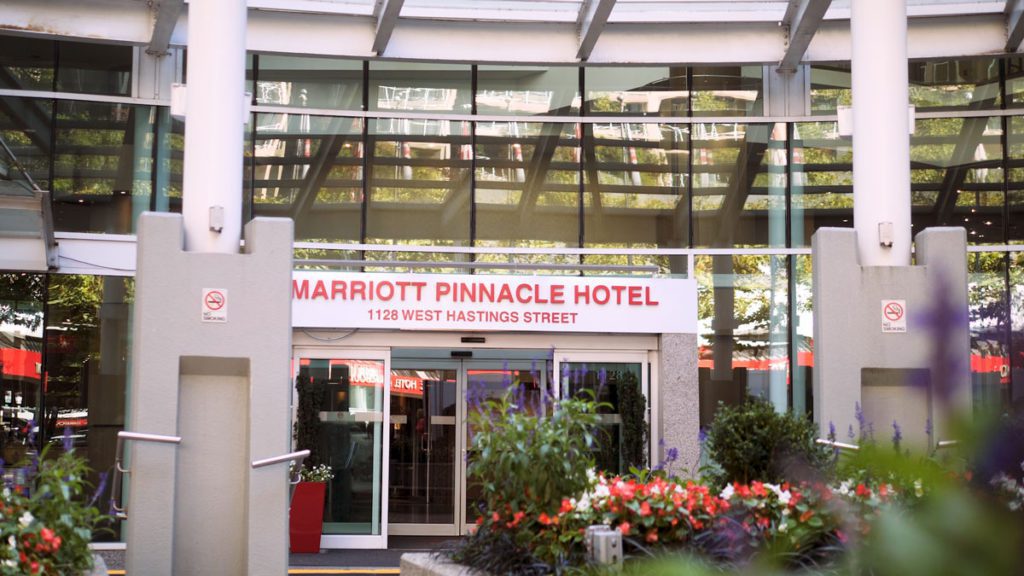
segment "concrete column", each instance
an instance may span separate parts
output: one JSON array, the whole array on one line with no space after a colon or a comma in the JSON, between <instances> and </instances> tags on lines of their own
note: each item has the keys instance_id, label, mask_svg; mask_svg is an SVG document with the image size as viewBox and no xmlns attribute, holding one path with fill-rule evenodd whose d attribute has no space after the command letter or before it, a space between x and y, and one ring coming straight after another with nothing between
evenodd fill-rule
<instances>
[{"instance_id":1,"label":"concrete column","mask_svg":"<svg viewBox=\"0 0 1024 576\"><path fill-rule=\"evenodd\" d=\"M670 472L695 478L700 459L699 424L700 413L699 388L697 375L698 349L696 334L676 334L661 334L659 350L659 380L658 388L660 411L660 436L665 446L656 448L653 459L654 463L665 460L665 449L676 448L679 452L679 459L670 468Z\"/></svg>"},{"instance_id":2,"label":"concrete column","mask_svg":"<svg viewBox=\"0 0 1024 576\"><path fill-rule=\"evenodd\" d=\"M186 128L183 187L183 212L185 232L185 250L190 251L226 253L238 253L241 235L242 203L240 180L242 170L245 64L246 0L200 0L189 4L188 27ZM219 233L210 230L210 208L214 206L224 207L223 230Z\"/></svg>"},{"instance_id":3,"label":"concrete column","mask_svg":"<svg viewBox=\"0 0 1024 576\"><path fill-rule=\"evenodd\" d=\"M852 74L854 177L854 224L857 231L858 252L864 266L905 266L910 264L911 244L911 209L910 192L906 0L852 0L851 4ZM879 241L879 224L883 222L891 222L893 226L893 244L891 248L881 247Z\"/></svg>"}]
</instances>

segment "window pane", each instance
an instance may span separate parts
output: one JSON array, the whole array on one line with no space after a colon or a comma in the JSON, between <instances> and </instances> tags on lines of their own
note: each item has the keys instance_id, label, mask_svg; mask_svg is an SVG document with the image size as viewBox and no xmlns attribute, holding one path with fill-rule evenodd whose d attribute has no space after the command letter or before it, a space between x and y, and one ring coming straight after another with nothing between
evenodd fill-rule
<instances>
[{"instance_id":1,"label":"window pane","mask_svg":"<svg viewBox=\"0 0 1024 576\"><path fill-rule=\"evenodd\" d=\"M612 124L584 124L585 220L585 242L587 247L624 247L635 248L686 247L688 243L688 221L689 209L686 191L688 166L689 125L610 123Z\"/></svg>"},{"instance_id":2,"label":"window pane","mask_svg":"<svg viewBox=\"0 0 1024 576\"><path fill-rule=\"evenodd\" d=\"M1000 104L999 69L998 59L934 60L909 63L909 93L911 103L919 110L998 109Z\"/></svg>"},{"instance_id":3,"label":"window pane","mask_svg":"<svg viewBox=\"0 0 1024 576\"><path fill-rule=\"evenodd\" d=\"M788 374L788 330L789 314L787 257L754 255L699 256L695 260L695 272L698 285L698 302L700 413L701 427L711 424L718 403L739 404L748 396L756 396L771 402L777 410L783 411L789 408Z\"/></svg>"},{"instance_id":4,"label":"window pane","mask_svg":"<svg viewBox=\"0 0 1024 576\"><path fill-rule=\"evenodd\" d=\"M1009 172L1007 186L1009 210L1009 218L1007 224L1007 238L1009 243L1016 244L1024 242L1024 117L1011 117L1007 119L1009 129L1008 140L1008 162Z\"/></svg>"},{"instance_id":5,"label":"window pane","mask_svg":"<svg viewBox=\"0 0 1024 576\"><path fill-rule=\"evenodd\" d=\"M585 69L586 102L586 114L591 115L672 116L688 116L689 90L687 82L687 68L681 67L590 67Z\"/></svg>"},{"instance_id":6,"label":"window pane","mask_svg":"<svg viewBox=\"0 0 1024 576\"><path fill-rule=\"evenodd\" d=\"M476 127L476 186L475 197L477 246L563 247L579 245L579 174L580 168L579 125L575 123L477 122ZM548 257L548 261L578 263L576 257ZM481 256L480 261L501 261L506 257Z\"/></svg>"},{"instance_id":7,"label":"window pane","mask_svg":"<svg viewBox=\"0 0 1024 576\"><path fill-rule=\"evenodd\" d=\"M970 367L972 384L972 400L976 410L985 411L1001 410L1010 406L1009 374L1002 373L1003 366L1008 360L1007 323L1006 254L998 252L972 253L968 255L968 268L969 272L968 287L971 347Z\"/></svg>"},{"instance_id":8,"label":"window pane","mask_svg":"<svg viewBox=\"0 0 1024 576\"><path fill-rule=\"evenodd\" d=\"M786 138L786 128L784 123L766 124L703 123L692 125L692 163L693 167L692 204L695 245L717 247L742 246L785 246Z\"/></svg>"},{"instance_id":9,"label":"window pane","mask_svg":"<svg viewBox=\"0 0 1024 576\"><path fill-rule=\"evenodd\" d=\"M44 325L45 288L46 276L41 274L0 273L0 392L2 415L0 422L0 455L8 468L21 465L35 449L30 437L36 434L28 424L41 421L42 407L42 361Z\"/></svg>"},{"instance_id":10,"label":"window pane","mask_svg":"<svg viewBox=\"0 0 1024 576\"><path fill-rule=\"evenodd\" d=\"M371 111L422 111L470 114L472 110L471 101L471 67L467 65L453 65L426 63L383 62L372 61L369 70L369 106Z\"/></svg>"},{"instance_id":11,"label":"window pane","mask_svg":"<svg viewBox=\"0 0 1024 576\"><path fill-rule=\"evenodd\" d=\"M540 115L578 115L580 107L579 80L579 69L574 67L514 66L492 66L480 65L478 69L478 82L476 100L477 114Z\"/></svg>"},{"instance_id":12,"label":"window pane","mask_svg":"<svg viewBox=\"0 0 1024 576\"><path fill-rule=\"evenodd\" d=\"M334 475L328 483L324 505L323 534L353 534L376 535L381 533L381 506L384 381L384 361L301 358L298 379L310 381L315 403L320 407L320 439L322 463L330 467Z\"/></svg>"},{"instance_id":13,"label":"window pane","mask_svg":"<svg viewBox=\"0 0 1024 576\"><path fill-rule=\"evenodd\" d=\"M55 42L47 40L9 36L0 36L0 88L7 89L50 91L54 89L54 72Z\"/></svg>"},{"instance_id":14,"label":"window pane","mask_svg":"<svg viewBox=\"0 0 1024 576\"><path fill-rule=\"evenodd\" d=\"M132 46L99 44L59 41L56 91L67 92L114 95L130 95L133 52Z\"/></svg>"},{"instance_id":15,"label":"window pane","mask_svg":"<svg viewBox=\"0 0 1024 576\"><path fill-rule=\"evenodd\" d=\"M1010 260L1009 269L1010 297L1011 352L1010 357L1010 401L1015 406L1019 406L1024 397L1024 252L1011 252L1009 256Z\"/></svg>"},{"instance_id":16,"label":"window pane","mask_svg":"<svg viewBox=\"0 0 1024 576\"><path fill-rule=\"evenodd\" d=\"M697 116L756 116L763 114L762 66L704 66L692 68L692 115Z\"/></svg>"},{"instance_id":17,"label":"window pane","mask_svg":"<svg viewBox=\"0 0 1024 576\"><path fill-rule=\"evenodd\" d=\"M630 467L643 468L646 464L648 424L645 420L647 403L642 381L642 365L635 363L596 363L562 362L561 367L561 392L563 397L580 397L589 399L590 395L580 394L585 390L594 393L593 399L605 405L599 409L601 417L592 452L596 462L596 469L606 473L619 474L628 472ZM636 419L638 408L643 415ZM623 414L626 410L632 411L631 415Z\"/></svg>"},{"instance_id":18,"label":"window pane","mask_svg":"<svg viewBox=\"0 0 1024 576\"><path fill-rule=\"evenodd\" d=\"M323 58L297 57L264 54L259 56L258 82L256 88L256 103L260 105L273 105L350 110L363 110L363 62L356 60L343 60Z\"/></svg>"},{"instance_id":19,"label":"window pane","mask_svg":"<svg viewBox=\"0 0 1024 576\"><path fill-rule=\"evenodd\" d=\"M50 155L52 151L50 128L53 111L52 100L6 97L0 97L0 135L10 148L16 159L26 170L39 187L44 190L49 188ZM0 164L6 171L10 179L19 182L19 186L29 190L30 186L20 171L14 166L7 154L0 152Z\"/></svg>"},{"instance_id":20,"label":"window pane","mask_svg":"<svg viewBox=\"0 0 1024 576\"><path fill-rule=\"evenodd\" d=\"M351 241L358 242L361 234L363 145L362 140L362 119L312 116L297 114L256 114L255 170L253 203L255 216L281 216L295 219L295 240L314 240L328 242Z\"/></svg>"},{"instance_id":21,"label":"window pane","mask_svg":"<svg viewBox=\"0 0 1024 576\"><path fill-rule=\"evenodd\" d=\"M852 102L850 62L843 63L817 64L811 66L810 73L811 78L810 95L812 114L832 114L836 112L838 106L850 106Z\"/></svg>"},{"instance_id":22,"label":"window pane","mask_svg":"<svg viewBox=\"0 0 1024 576\"><path fill-rule=\"evenodd\" d=\"M153 180L152 146L154 125L157 121L158 113L155 107L89 102L57 101L57 110L53 194L55 229L64 231L132 234L138 214L150 209Z\"/></svg>"},{"instance_id":23,"label":"window pane","mask_svg":"<svg viewBox=\"0 0 1024 576\"><path fill-rule=\"evenodd\" d=\"M796 123L792 125L791 161L791 221L793 246L810 246L812 236L817 229L823 227L853 227L853 197L852 142L851 137L839 135L836 122L818 122L814 123Z\"/></svg>"},{"instance_id":24,"label":"window pane","mask_svg":"<svg viewBox=\"0 0 1024 576\"><path fill-rule=\"evenodd\" d=\"M381 119L370 121L370 139L367 145L369 180L366 232L367 243L388 243L427 246L468 246L470 242L471 166L472 153L470 123L433 120L399 119ZM461 255L405 253L408 258L463 259Z\"/></svg>"},{"instance_id":25,"label":"window pane","mask_svg":"<svg viewBox=\"0 0 1024 576\"><path fill-rule=\"evenodd\" d=\"M920 119L911 141L911 183L914 232L934 225L967 227L969 243L1002 243L1003 236L1002 227L1003 213L1001 123L999 118L975 117L962 118Z\"/></svg>"},{"instance_id":26,"label":"window pane","mask_svg":"<svg viewBox=\"0 0 1024 576\"><path fill-rule=\"evenodd\" d=\"M75 448L87 456L92 472L88 481L99 487L99 475L111 471L114 463L117 433L124 429L130 335L134 282L131 278L78 275L51 275L46 332L47 353L46 358L47 385L46 398L45 434L51 444L61 446L65 427L69 430ZM115 533L100 531L93 536L98 539L118 539L115 525ZM98 502L107 502L109 494L100 495Z\"/></svg>"}]
</instances>

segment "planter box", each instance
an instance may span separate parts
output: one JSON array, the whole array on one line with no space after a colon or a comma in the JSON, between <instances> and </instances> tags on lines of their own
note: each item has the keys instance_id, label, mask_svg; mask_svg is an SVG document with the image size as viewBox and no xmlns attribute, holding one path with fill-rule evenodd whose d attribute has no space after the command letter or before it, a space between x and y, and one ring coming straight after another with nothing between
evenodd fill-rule
<instances>
[{"instance_id":1,"label":"planter box","mask_svg":"<svg viewBox=\"0 0 1024 576\"><path fill-rule=\"evenodd\" d=\"M289 516L290 552L295 553L319 553L320 545L326 485L322 482L300 482L295 487L292 497Z\"/></svg>"}]
</instances>

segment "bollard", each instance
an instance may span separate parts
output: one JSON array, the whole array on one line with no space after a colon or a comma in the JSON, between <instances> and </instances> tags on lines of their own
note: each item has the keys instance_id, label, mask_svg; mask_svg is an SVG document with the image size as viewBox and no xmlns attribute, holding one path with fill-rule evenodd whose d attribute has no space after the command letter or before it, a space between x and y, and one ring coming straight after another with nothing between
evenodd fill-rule
<instances>
[{"instance_id":1,"label":"bollard","mask_svg":"<svg viewBox=\"0 0 1024 576\"><path fill-rule=\"evenodd\" d=\"M605 565L621 567L623 562L622 543L622 534L618 531L604 525L594 525L587 528L585 532L585 543L588 561L592 564L599 565Z\"/></svg>"}]
</instances>

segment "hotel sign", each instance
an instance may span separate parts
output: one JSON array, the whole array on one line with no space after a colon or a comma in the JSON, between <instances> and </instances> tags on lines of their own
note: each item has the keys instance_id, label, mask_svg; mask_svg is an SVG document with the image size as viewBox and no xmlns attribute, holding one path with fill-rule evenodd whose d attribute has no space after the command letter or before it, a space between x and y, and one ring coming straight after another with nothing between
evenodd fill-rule
<instances>
[{"instance_id":1,"label":"hotel sign","mask_svg":"<svg viewBox=\"0 0 1024 576\"><path fill-rule=\"evenodd\" d=\"M697 333L697 289L694 280L659 278L385 274L301 271L293 274L293 326L313 328L361 328L417 330L524 331L626 333Z\"/></svg>"}]
</instances>

